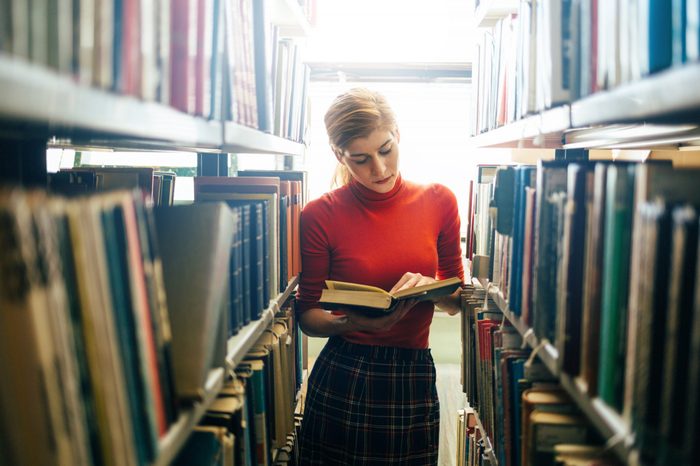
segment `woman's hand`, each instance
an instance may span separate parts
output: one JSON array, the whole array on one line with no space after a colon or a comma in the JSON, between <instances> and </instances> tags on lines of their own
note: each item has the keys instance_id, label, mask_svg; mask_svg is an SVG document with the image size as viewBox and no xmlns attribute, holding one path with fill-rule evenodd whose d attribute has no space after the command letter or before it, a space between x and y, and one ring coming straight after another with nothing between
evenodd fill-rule
<instances>
[{"instance_id":1,"label":"woman's hand","mask_svg":"<svg viewBox=\"0 0 700 466\"><path fill-rule=\"evenodd\" d=\"M396 323L402 319L405 315L419 301L412 299L400 302L392 313L386 316L380 317L368 317L361 313L349 310L345 312L345 323L347 332L364 331L386 331L392 328Z\"/></svg>"},{"instance_id":2,"label":"woman's hand","mask_svg":"<svg viewBox=\"0 0 700 466\"><path fill-rule=\"evenodd\" d=\"M420 273L416 273L406 272L401 278L394 286L389 292L391 294L409 288L428 284L433 283L437 280L435 278L424 276Z\"/></svg>"},{"instance_id":3,"label":"woman's hand","mask_svg":"<svg viewBox=\"0 0 700 466\"><path fill-rule=\"evenodd\" d=\"M394 293L401 290L413 287L432 283L438 280L434 279L436 278L423 276L419 273L406 272L389 293ZM435 299L433 301L440 309L451 315L457 314L460 310L460 296L461 288L456 290L453 294Z\"/></svg>"}]
</instances>

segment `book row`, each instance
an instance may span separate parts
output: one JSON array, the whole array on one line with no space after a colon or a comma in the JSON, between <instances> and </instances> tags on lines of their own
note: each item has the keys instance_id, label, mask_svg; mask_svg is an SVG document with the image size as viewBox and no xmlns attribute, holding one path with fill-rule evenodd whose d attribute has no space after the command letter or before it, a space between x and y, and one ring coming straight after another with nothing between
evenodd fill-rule
<instances>
[{"instance_id":1,"label":"book row","mask_svg":"<svg viewBox=\"0 0 700 466\"><path fill-rule=\"evenodd\" d=\"M480 428L477 413L472 407L458 410L457 435L457 442L456 465L461 466L479 466L490 465L490 461L487 451L490 447L490 444Z\"/></svg>"},{"instance_id":2,"label":"book row","mask_svg":"<svg viewBox=\"0 0 700 466\"><path fill-rule=\"evenodd\" d=\"M62 169L58 172L48 174L47 188L49 192L68 196L120 189L140 189L157 206L168 206L173 205L176 176L175 172L155 170L151 167L82 167L70 169Z\"/></svg>"},{"instance_id":3,"label":"book row","mask_svg":"<svg viewBox=\"0 0 700 466\"><path fill-rule=\"evenodd\" d=\"M297 363L297 352L300 334L295 329L293 310L286 307L253 345L244 359L235 369L233 377L227 381L216 399L209 407L173 464L178 465L259 465L288 464L295 454L295 433L299 426L299 421L295 416L297 404L295 394L300 387L297 382L296 371L300 367ZM287 461L280 460L284 456L288 457Z\"/></svg>"},{"instance_id":4,"label":"book row","mask_svg":"<svg viewBox=\"0 0 700 466\"><path fill-rule=\"evenodd\" d=\"M264 172L267 176L246 176L259 172L240 172L238 177L195 177L195 203L225 202L238 218L232 244L231 264L229 268L230 284L230 330L232 335L250 321L259 318L272 299L285 290L289 281L300 273L301 261L299 242L299 225L300 213L303 206L304 172Z\"/></svg>"},{"instance_id":5,"label":"book row","mask_svg":"<svg viewBox=\"0 0 700 466\"><path fill-rule=\"evenodd\" d=\"M695 410L699 400L694 387L700 373L700 356L694 342L699 341L700 303L695 293L700 287L696 270L698 240L699 170L674 168L669 162L626 163L550 161L533 166L501 167L483 167L476 187L468 253L474 260L475 274L497 287L510 312L555 352L556 369L573 378L590 399L599 399L621 416L645 464L661 461L689 465L696 453L698 424Z\"/></svg>"},{"instance_id":6,"label":"book row","mask_svg":"<svg viewBox=\"0 0 700 466\"><path fill-rule=\"evenodd\" d=\"M155 462L161 445L184 411L203 398L210 369L226 365L230 317L240 311L230 312L231 259L239 214L221 201L153 209L140 191L114 191L70 198L50 196L43 192L4 188L0 195L1 218L0 281L0 366L4 375L0 383L0 450L3 464L96 464L143 465ZM285 386L291 392L301 384L301 354L296 324L287 317L273 322L285 342Z\"/></svg>"},{"instance_id":7,"label":"book row","mask_svg":"<svg viewBox=\"0 0 700 466\"><path fill-rule=\"evenodd\" d=\"M464 439L473 439L481 443L460 445L464 452L472 452L457 461L461 465L476 465L487 464L540 466L585 464L608 465L620 465L606 448L605 441L587 421L576 405L542 363L537 361L530 349L524 349L521 336L487 296L484 287L468 285L463 294L462 333L463 353L463 387L469 401L474 418L479 417L483 424L483 433L475 433L477 419L466 419ZM490 444L493 449L494 461L483 450Z\"/></svg>"},{"instance_id":8,"label":"book row","mask_svg":"<svg viewBox=\"0 0 700 466\"><path fill-rule=\"evenodd\" d=\"M196 199L203 202L225 201L232 210L236 219L232 244L229 291L230 297L229 336L236 334L238 330L253 320L259 319L271 300L284 290L291 279L300 273L300 260L298 226L302 206L305 173L299 172L256 171L241 171L239 177L195 177ZM63 169L56 173L49 174L49 190L54 193L70 195L118 189L139 189L157 205L171 205L175 175L156 171L148 167L81 168ZM182 215L179 209L172 211L171 229L175 230L185 228L178 226ZM192 238L201 234L191 232ZM280 180L281 176L289 179Z\"/></svg>"},{"instance_id":9,"label":"book row","mask_svg":"<svg viewBox=\"0 0 700 466\"><path fill-rule=\"evenodd\" d=\"M171 106L185 113L219 121L230 121L301 142L306 119L306 93L308 71L302 63L300 49L294 40L280 35L278 26L271 23L272 2L267 0L79 0L38 1L31 4L20 0L4 2L0 13L0 53L51 68L76 80L80 84Z\"/></svg>"},{"instance_id":10,"label":"book row","mask_svg":"<svg viewBox=\"0 0 700 466\"><path fill-rule=\"evenodd\" d=\"M700 3L696 0L628 0L616 1L586 0L520 0L518 13L505 16L491 29L483 29L476 46L474 69L475 83L472 116L472 134L476 135L557 105L567 103L600 91L607 90L663 70L700 60Z\"/></svg>"}]
</instances>

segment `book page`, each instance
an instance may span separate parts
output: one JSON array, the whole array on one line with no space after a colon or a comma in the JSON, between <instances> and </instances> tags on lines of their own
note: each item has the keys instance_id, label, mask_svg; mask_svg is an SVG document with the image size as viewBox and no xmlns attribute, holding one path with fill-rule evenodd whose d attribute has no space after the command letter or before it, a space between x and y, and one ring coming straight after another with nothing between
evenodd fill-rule
<instances>
[{"instance_id":1,"label":"book page","mask_svg":"<svg viewBox=\"0 0 700 466\"><path fill-rule=\"evenodd\" d=\"M327 289L334 290L357 291L373 292L388 295L389 293L384 290L380 288L368 285L330 280L325 281Z\"/></svg>"}]
</instances>

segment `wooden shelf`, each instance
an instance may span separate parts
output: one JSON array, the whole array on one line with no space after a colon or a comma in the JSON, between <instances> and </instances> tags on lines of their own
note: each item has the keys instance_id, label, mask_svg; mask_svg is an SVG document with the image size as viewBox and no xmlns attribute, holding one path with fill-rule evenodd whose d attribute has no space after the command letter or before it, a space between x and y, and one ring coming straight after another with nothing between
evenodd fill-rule
<instances>
[{"instance_id":1,"label":"wooden shelf","mask_svg":"<svg viewBox=\"0 0 700 466\"><path fill-rule=\"evenodd\" d=\"M275 0L272 2L271 15L271 22L276 25L280 26L280 34L284 37L306 37L310 35L311 27L300 6L295 0Z\"/></svg>"},{"instance_id":2,"label":"wooden shelf","mask_svg":"<svg viewBox=\"0 0 700 466\"><path fill-rule=\"evenodd\" d=\"M518 0L482 0L474 13L474 23L476 28L485 28L494 26L498 20L507 16L510 14L518 12L519 2Z\"/></svg>"},{"instance_id":3,"label":"wooden shelf","mask_svg":"<svg viewBox=\"0 0 700 466\"><path fill-rule=\"evenodd\" d=\"M170 464L175 458L185 443L191 433L194 426L196 426L206 411L223 387L224 377L225 372L223 368L217 368L210 371L205 387L205 395L202 401L196 403L189 409L180 413L178 419L170 428L165 436L159 441L158 455L157 459L152 466L165 466Z\"/></svg>"},{"instance_id":4,"label":"wooden shelf","mask_svg":"<svg viewBox=\"0 0 700 466\"><path fill-rule=\"evenodd\" d=\"M298 277L294 277L288 284L284 292L280 294L273 300L271 300L269 307L264 311L261 318L251 322L238 331L239 332L228 339L227 346L227 351L226 362L228 367L232 369L236 367L243 359L248 352L272 321L275 315L290 296L298 284Z\"/></svg>"},{"instance_id":5,"label":"wooden shelf","mask_svg":"<svg viewBox=\"0 0 700 466\"><path fill-rule=\"evenodd\" d=\"M224 152L239 153L267 153L287 155L302 155L305 150L305 145L273 135L269 134L244 126L227 121L224 125L224 140L222 148Z\"/></svg>"},{"instance_id":6,"label":"wooden shelf","mask_svg":"<svg viewBox=\"0 0 700 466\"><path fill-rule=\"evenodd\" d=\"M532 330L510 311L506 301L500 291L494 287L490 287L489 295L504 315L521 335L530 348L537 351L537 356L554 376L558 378L560 384L601 435L608 440L608 446L626 465L630 458L636 456L636 452L633 446L634 438L628 427L619 414L598 398L591 398L570 375L560 371L558 363L558 352L548 341L540 342Z\"/></svg>"},{"instance_id":7,"label":"wooden shelf","mask_svg":"<svg viewBox=\"0 0 700 466\"><path fill-rule=\"evenodd\" d=\"M564 131L570 128L570 109L568 105L564 105L525 118L492 130L477 135L470 138L470 144L477 147L532 148L562 148L563 135Z\"/></svg>"}]
</instances>

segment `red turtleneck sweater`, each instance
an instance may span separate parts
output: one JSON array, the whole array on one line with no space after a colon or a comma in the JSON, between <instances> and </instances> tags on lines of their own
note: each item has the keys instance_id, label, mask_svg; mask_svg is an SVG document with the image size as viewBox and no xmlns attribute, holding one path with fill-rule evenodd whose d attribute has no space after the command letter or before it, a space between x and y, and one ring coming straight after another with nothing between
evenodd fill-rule
<instances>
[{"instance_id":1,"label":"red turtleneck sweater","mask_svg":"<svg viewBox=\"0 0 700 466\"><path fill-rule=\"evenodd\" d=\"M440 279L457 276L463 279L460 240L460 223L456 199L453 193L444 186L436 184L425 186L405 181L399 176L393 190L384 194L373 192L355 181L308 203L302 213L300 227L301 235L302 271L297 297L300 311L322 307L318 301L326 279L368 284L390 290L405 272L416 272ZM387 332L356 332L342 335L345 339L354 343L409 348L427 348L430 322L431 323L435 306L430 302L422 302L413 308Z\"/></svg>"}]
</instances>

